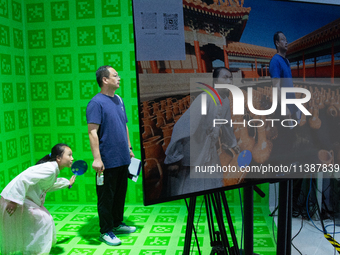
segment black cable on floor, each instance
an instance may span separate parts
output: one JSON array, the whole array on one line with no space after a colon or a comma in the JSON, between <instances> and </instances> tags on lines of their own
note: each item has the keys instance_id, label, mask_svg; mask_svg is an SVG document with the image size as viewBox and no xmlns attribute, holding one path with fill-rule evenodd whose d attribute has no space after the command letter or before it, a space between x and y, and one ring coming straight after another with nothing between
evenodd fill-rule
<instances>
[{"instance_id":1,"label":"black cable on floor","mask_svg":"<svg viewBox=\"0 0 340 255\"><path fill-rule=\"evenodd\" d=\"M301 250L297 249L297 247L293 244L293 240L298 236L301 231L303 227L303 218L301 218L301 226L299 230L295 236L291 239L291 243L294 248L301 254L299 255L304 255L299 251Z\"/></svg>"}]
</instances>

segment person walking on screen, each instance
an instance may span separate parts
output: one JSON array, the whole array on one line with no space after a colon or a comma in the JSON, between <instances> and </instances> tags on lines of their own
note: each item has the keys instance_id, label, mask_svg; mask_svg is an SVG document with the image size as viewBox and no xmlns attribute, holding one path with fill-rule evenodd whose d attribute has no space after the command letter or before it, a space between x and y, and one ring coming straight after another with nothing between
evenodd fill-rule
<instances>
[{"instance_id":1,"label":"person walking on screen","mask_svg":"<svg viewBox=\"0 0 340 255\"><path fill-rule=\"evenodd\" d=\"M72 176L70 180L63 178L58 178L58 175L65 167L70 168L73 162L72 151L68 145L64 144L57 144L52 148L51 153L47 155L37 162L37 164L27 169L14 178L1 192L0 209L0 236L1 254L49 254L50 250L57 243L55 225L52 216L44 206L46 192L49 192L69 187L69 185L74 185L76 175Z\"/></svg>"},{"instance_id":2,"label":"person walking on screen","mask_svg":"<svg viewBox=\"0 0 340 255\"><path fill-rule=\"evenodd\" d=\"M90 144L94 160L92 166L96 172L97 176L104 175L104 185L96 185L98 211L100 228L100 235L99 239L109 245L119 245L122 241L114 234L125 233L131 233L136 231L135 227L126 225L123 221L123 217L128 177L128 167L131 162L131 157L135 157L134 156L130 142L127 124L127 118L124 104L120 96L114 93L120 86L120 78L117 71L112 66L100 66L96 72L97 82L100 88L100 92L93 97L87 105L86 114Z\"/></svg>"}]
</instances>

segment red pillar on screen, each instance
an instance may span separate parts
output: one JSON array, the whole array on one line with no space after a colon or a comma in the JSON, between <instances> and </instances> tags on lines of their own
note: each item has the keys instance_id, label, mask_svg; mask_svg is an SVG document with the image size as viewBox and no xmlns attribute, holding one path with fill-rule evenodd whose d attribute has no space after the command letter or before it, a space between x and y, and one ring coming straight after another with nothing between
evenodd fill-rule
<instances>
[{"instance_id":1,"label":"red pillar on screen","mask_svg":"<svg viewBox=\"0 0 340 255\"><path fill-rule=\"evenodd\" d=\"M225 67L228 68L229 68L229 62L227 50L227 46L225 45L223 45L224 59Z\"/></svg>"},{"instance_id":2,"label":"red pillar on screen","mask_svg":"<svg viewBox=\"0 0 340 255\"><path fill-rule=\"evenodd\" d=\"M152 69L152 73L159 73L158 67L157 66L157 62L155 61L150 61L151 69Z\"/></svg>"},{"instance_id":3,"label":"red pillar on screen","mask_svg":"<svg viewBox=\"0 0 340 255\"><path fill-rule=\"evenodd\" d=\"M303 54L303 81L305 81L305 60L304 51Z\"/></svg>"},{"instance_id":4,"label":"red pillar on screen","mask_svg":"<svg viewBox=\"0 0 340 255\"><path fill-rule=\"evenodd\" d=\"M199 43L198 41L194 41L195 54L196 56L198 68L198 73L202 73L203 69L202 68L202 63L201 54L200 50Z\"/></svg>"},{"instance_id":5,"label":"red pillar on screen","mask_svg":"<svg viewBox=\"0 0 340 255\"><path fill-rule=\"evenodd\" d=\"M255 57L255 73L256 81L258 81L258 77L257 68L257 60Z\"/></svg>"}]
</instances>

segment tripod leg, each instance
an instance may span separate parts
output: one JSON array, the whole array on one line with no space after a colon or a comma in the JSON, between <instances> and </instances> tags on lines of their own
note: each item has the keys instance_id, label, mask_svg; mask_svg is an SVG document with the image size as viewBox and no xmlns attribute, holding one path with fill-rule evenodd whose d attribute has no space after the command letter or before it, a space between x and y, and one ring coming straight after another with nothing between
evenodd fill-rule
<instances>
[{"instance_id":1,"label":"tripod leg","mask_svg":"<svg viewBox=\"0 0 340 255\"><path fill-rule=\"evenodd\" d=\"M287 240L287 224L288 218L287 220L288 212L288 205L289 201L288 196L289 198L288 190L289 188L288 181L286 180L280 182L279 191L279 199L278 218L277 239L278 240L277 245L277 255L286 255L287 243L287 242L291 240Z\"/></svg>"},{"instance_id":2,"label":"tripod leg","mask_svg":"<svg viewBox=\"0 0 340 255\"><path fill-rule=\"evenodd\" d=\"M230 254L232 254L228 240L226 231L225 226L223 221L222 210L221 201L219 193L216 193L212 194L212 200L219 228L221 235L222 242L223 246L223 251L225 255ZM226 248L228 249L228 254L227 252Z\"/></svg>"},{"instance_id":3,"label":"tripod leg","mask_svg":"<svg viewBox=\"0 0 340 255\"><path fill-rule=\"evenodd\" d=\"M211 204L210 196L209 195L205 195L205 202L206 210L208 225L210 241L210 245L213 246L216 244L215 231L214 226L212 213Z\"/></svg>"},{"instance_id":4,"label":"tripod leg","mask_svg":"<svg viewBox=\"0 0 340 255\"><path fill-rule=\"evenodd\" d=\"M292 198L293 192L292 194L293 188L293 180L288 180L288 195L287 212L288 210L287 219L287 236L286 251L286 255L291 255L291 245L292 233L291 235L292 227L292 214L293 196Z\"/></svg>"},{"instance_id":5,"label":"tripod leg","mask_svg":"<svg viewBox=\"0 0 340 255\"><path fill-rule=\"evenodd\" d=\"M186 229L185 240L183 252L183 255L189 255L190 251L192 234L194 218L195 209L196 201L196 197L191 197L190 199L188 211L188 217Z\"/></svg>"},{"instance_id":6,"label":"tripod leg","mask_svg":"<svg viewBox=\"0 0 340 255\"><path fill-rule=\"evenodd\" d=\"M236 255L240 255L239 249L238 247L237 240L235 232L232 221L228 205L225 193L224 192L220 192L222 199L223 204L225 211L226 216L227 218L229 229L231 234L232 240L234 247L234 254Z\"/></svg>"},{"instance_id":7,"label":"tripod leg","mask_svg":"<svg viewBox=\"0 0 340 255\"><path fill-rule=\"evenodd\" d=\"M253 235L253 186L247 186L243 188L244 194L243 193L244 198L244 209L243 207L244 213L244 249L245 255L253 255L253 242L254 244Z\"/></svg>"}]
</instances>

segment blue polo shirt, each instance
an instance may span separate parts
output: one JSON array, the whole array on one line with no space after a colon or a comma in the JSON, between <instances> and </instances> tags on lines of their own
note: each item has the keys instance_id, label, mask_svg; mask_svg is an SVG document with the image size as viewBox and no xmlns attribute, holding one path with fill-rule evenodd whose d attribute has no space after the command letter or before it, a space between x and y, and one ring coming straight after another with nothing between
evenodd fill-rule
<instances>
[{"instance_id":1,"label":"blue polo shirt","mask_svg":"<svg viewBox=\"0 0 340 255\"><path fill-rule=\"evenodd\" d=\"M283 87L294 87L293 84L292 75L289 61L287 58L283 58L281 55L277 54L276 53L270 61L269 70L271 78L280 78L280 86ZM298 108L294 105L287 105L292 114L298 111ZM287 93L287 98L291 98L289 99L295 98L295 94L293 93Z\"/></svg>"},{"instance_id":2,"label":"blue polo shirt","mask_svg":"<svg viewBox=\"0 0 340 255\"><path fill-rule=\"evenodd\" d=\"M131 161L127 137L126 123L128 122L124 104L121 98L117 95L112 97L99 93L93 97L87 106L86 113L87 123L97 124L101 125L98 130L99 146L102 160L106 169L125 165L129 165Z\"/></svg>"}]
</instances>

